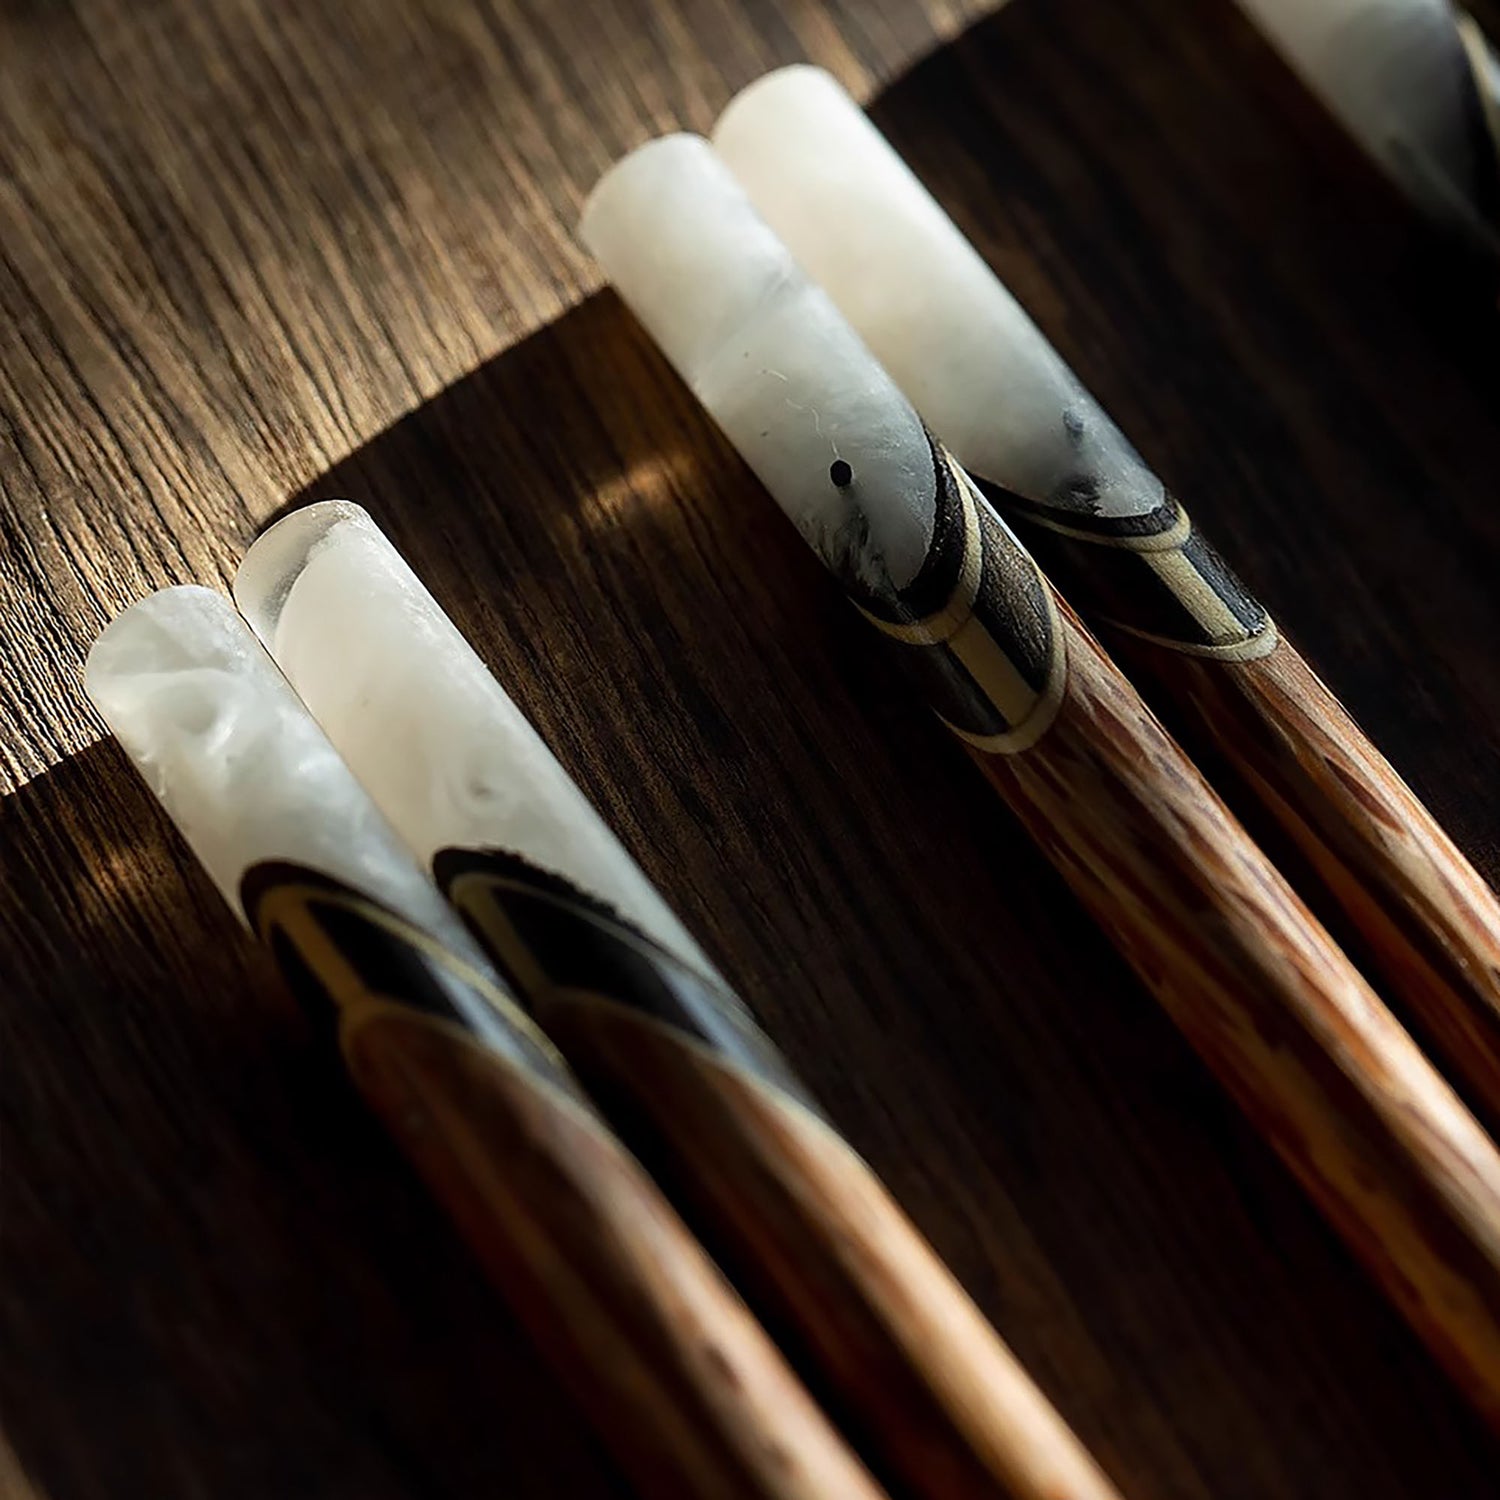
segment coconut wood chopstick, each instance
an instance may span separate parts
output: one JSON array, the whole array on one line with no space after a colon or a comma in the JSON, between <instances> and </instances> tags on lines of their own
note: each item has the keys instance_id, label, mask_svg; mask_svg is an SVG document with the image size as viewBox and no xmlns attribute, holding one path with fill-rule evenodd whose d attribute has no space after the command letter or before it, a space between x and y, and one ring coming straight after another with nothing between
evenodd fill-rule
<instances>
[{"instance_id":1,"label":"coconut wood chopstick","mask_svg":"<svg viewBox=\"0 0 1500 1500\"><path fill-rule=\"evenodd\" d=\"M912 675L1073 887L1470 1398L1500 1425L1500 1153L1057 595L972 481L936 440L825 295L809 282L704 140L678 135L642 147L607 173L587 205L581 233L646 327L884 641L895 667Z\"/></svg>"},{"instance_id":2,"label":"coconut wood chopstick","mask_svg":"<svg viewBox=\"0 0 1500 1500\"><path fill-rule=\"evenodd\" d=\"M525 1016L227 601L201 588L165 590L126 611L105 630L88 658L87 691L222 891L270 947L293 991L336 1031L353 1080L432 1188L644 1494L695 1500L879 1500L880 1492L640 1166L603 1126L547 1040Z\"/></svg>"},{"instance_id":3,"label":"coconut wood chopstick","mask_svg":"<svg viewBox=\"0 0 1500 1500\"><path fill-rule=\"evenodd\" d=\"M1500 901L1348 713L1228 569L965 238L850 97L823 71L798 66L767 76L734 100L715 132L718 149L762 214L833 300L1054 580L1205 760L1223 755L1247 802L1259 802L1291 836L1363 939L1386 985L1435 1041L1492 1123L1500 1120Z\"/></svg>"},{"instance_id":4,"label":"coconut wood chopstick","mask_svg":"<svg viewBox=\"0 0 1500 1500\"><path fill-rule=\"evenodd\" d=\"M446 615L364 511L349 502L323 502L292 513L263 534L244 559L234 587L239 606L355 774L468 921L473 932L615 1122L692 1211L727 1267L818 1375L831 1407L903 1494L955 1500L1006 1494L1018 1500L1110 1500L1116 1491L867 1166L829 1122L743 1006Z\"/></svg>"}]
</instances>

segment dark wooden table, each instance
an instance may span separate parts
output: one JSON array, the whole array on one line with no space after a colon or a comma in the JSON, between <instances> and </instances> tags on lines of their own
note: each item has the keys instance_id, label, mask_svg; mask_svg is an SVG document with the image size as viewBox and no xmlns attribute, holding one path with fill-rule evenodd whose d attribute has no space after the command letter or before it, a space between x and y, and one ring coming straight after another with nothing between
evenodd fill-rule
<instances>
[{"instance_id":1,"label":"dark wooden table","mask_svg":"<svg viewBox=\"0 0 1500 1500\"><path fill-rule=\"evenodd\" d=\"M310 1035L80 696L83 651L113 611L162 583L224 583L256 528L294 500L343 492L370 504L1130 1496L1452 1500L1500 1493L1500 1455L963 759L917 703L891 694L850 610L639 333L570 237L581 196L610 159L659 130L708 126L731 91L771 65L810 56L856 87L1064 351L1492 878L1500 871L1499 340L1490 292L1445 257L1224 0L1021 0L985 20L968 0L627 0L569 6L550 0L8 0L0 6L0 1032L3 1038L0 1492L31 1500L616 1495L618 1484L588 1433Z\"/></svg>"}]
</instances>

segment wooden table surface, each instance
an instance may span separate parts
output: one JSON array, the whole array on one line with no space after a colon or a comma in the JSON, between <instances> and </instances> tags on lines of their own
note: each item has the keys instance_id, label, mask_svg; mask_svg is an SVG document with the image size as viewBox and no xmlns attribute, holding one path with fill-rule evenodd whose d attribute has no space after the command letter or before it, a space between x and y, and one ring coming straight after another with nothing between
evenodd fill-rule
<instances>
[{"instance_id":1,"label":"wooden table surface","mask_svg":"<svg viewBox=\"0 0 1500 1500\"><path fill-rule=\"evenodd\" d=\"M657 131L709 126L730 92L773 64L812 57L855 86L1081 373L1493 879L1500 871L1499 395L1492 295L1446 259L1225 0L1018 0L994 16L966 0L630 0L568 5L549 0L12 0L0 7L0 1033L3 1039L0 1493L30 1500L618 1495L604 1455L329 1062L80 696L83 652L112 612L163 583L223 583L258 526L298 499L349 493L372 507L1130 1497L1444 1500L1500 1494L1500 1455L963 758L917 703L891 691L845 601L645 341L570 236L582 196L609 160Z\"/></svg>"}]
</instances>

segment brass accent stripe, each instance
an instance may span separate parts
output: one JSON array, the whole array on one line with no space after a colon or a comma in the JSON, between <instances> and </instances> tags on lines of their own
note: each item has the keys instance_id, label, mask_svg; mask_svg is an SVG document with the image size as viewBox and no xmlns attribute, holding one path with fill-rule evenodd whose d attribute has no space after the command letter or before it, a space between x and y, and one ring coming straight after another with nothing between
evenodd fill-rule
<instances>
[{"instance_id":1,"label":"brass accent stripe","mask_svg":"<svg viewBox=\"0 0 1500 1500\"><path fill-rule=\"evenodd\" d=\"M316 918L311 908L316 902L340 908L399 939L476 993L495 1013L566 1074L568 1066L542 1030L487 975L453 953L419 927L354 893L347 893L321 885L289 882L267 889L257 900L255 917L258 935L267 941L273 928L283 929L329 991L339 1011L367 1002L373 991Z\"/></svg>"},{"instance_id":2,"label":"brass accent stripe","mask_svg":"<svg viewBox=\"0 0 1500 1500\"><path fill-rule=\"evenodd\" d=\"M986 753L1015 754L1031 748L1052 725L1065 696L1068 671L1066 646L1054 595L1050 584L1042 577L1041 582L1046 607L1048 639L1052 647L1047 680L1041 695L1035 698L1027 715L1005 732L987 735L966 731L944 719L944 725L967 744ZM1036 691L1027 687L1029 698Z\"/></svg>"},{"instance_id":3,"label":"brass accent stripe","mask_svg":"<svg viewBox=\"0 0 1500 1500\"><path fill-rule=\"evenodd\" d=\"M549 976L511 920L502 901L496 898L496 887L502 885L501 879L488 871L474 870L461 873L450 881L445 890L446 898L478 931L482 944L510 975L522 995L536 995L552 984Z\"/></svg>"},{"instance_id":4,"label":"brass accent stripe","mask_svg":"<svg viewBox=\"0 0 1500 1500\"><path fill-rule=\"evenodd\" d=\"M949 641L948 645L985 695L1009 724L1021 726L1034 709L1038 697L1036 689L1026 681L1010 658L978 617L971 617Z\"/></svg>"},{"instance_id":5,"label":"brass accent stripe","mask_svg":"<svg viewBox=\"0 0 1500 1500\"><path fill-rule=\"evenodd\" d=\"M1246 627L1183 552L1175 551L1166 553L1144 553L1141 558L1163 582L1208 637L1208 644L1221 645L1244 639Z\"/></svg>"},{"instance_id":6,"label":"brass accent stripe","mask_svg":"<svg viewBox=\"0 0 1500 1500\"><path fill-rule=\"evenodd\" d=\"M1039 564L1064 581L1073 600L1089 619L1185 654L1220 660L1250 660L1273 651L1278 637L1270 617L1196 531L1187 510L1171 495L1163 502L1176 512L1168 528L1149 536L1118 535L1074 525L999 488L995 508L1013 516L1015 525L1036 546ZM1102 528L1110 517L1092 517Z\"/></svg>"},{"instance_id":7,"label":"brass accent stripe","mask_svg":"<svg viewBox=\"0 0 1500 1500\"><path fill-rule=\"evenodd\" d=\"M1188 541L1193 531L1191 520L1185 509L1178 504L1178 514L1171 527L1164 531L1144 536L1111 535L1068 525L1038 508L1027 507L1020 517L1025 523L1093 545L1146 554L1178 549Z\"/></svg>"},{"instance_id":8,"label":"brass accent stripe","mask_svg":"<svg viewBox=\"0 0 1500 1500\"><path fill-rule=\"evenodd\" d=\"M855 603L862 615L885 634L903 643L920 646L941 645L948 641L968 623L978 596L983 570L983 541L979 526L974 494L961 471L957 471L963 511L964 549L959 579L952 595L942 609L919 620L899 623L882 619Z\"/></svg>"},{"instance_id":9,"label":"brass accent stripe","mask_svg":"<svg viewBox=\"0 0 1500 1500\"><path fill-rule=\"evenodd\" d=\"M1274 621L1269 618L1261 630L1247 638L1218 645L1193 643L1143 630L1112 618L1107 622L1111 628L1182 654L1223 661L1250 661L1267 655L1281 642Z\"/></svg>"}]
</instances>

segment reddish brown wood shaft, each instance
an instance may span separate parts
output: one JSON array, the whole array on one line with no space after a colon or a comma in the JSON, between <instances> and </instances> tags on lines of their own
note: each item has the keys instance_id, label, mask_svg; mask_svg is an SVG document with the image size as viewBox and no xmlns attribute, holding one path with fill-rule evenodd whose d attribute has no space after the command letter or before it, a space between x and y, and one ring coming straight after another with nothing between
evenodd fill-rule
<instances>
[{"instance_id":1,"label":"reddish brown wood shaft","mask_svg":"<svg viewBox=\"0 0 1500 1500\"><path fill-rule=\"evenodd\" d=\"M642 1495L701 1500L878 1500L881 1491L825 1419L768 1338L632 1157L582 1109L444 1024L407 1009L379 1004L344 1014L343 1043L354 1077L585 1406Z\"/></svg>"},{"instance_id":2,"label":"reddish brown wood shaft","mask_svg":"<svg viewBox=\"0 0 1500 1500\"><path fill-rule=\"evenodd\" d=\"M1285 640L1265 657L1242 663L1207 661L1120 636L1118 653L1160 693L1196 752L1198 738L1227 763L1241 790L1267 810L1299 847L1325 888L1351 920L1390 992L1429 1034L1492 1124L1500 1119L1500 900L1326 685Z\"/></svg>"},{"instance_id":3,"label":"reddish brown wood shaft","mask_svg":"<svg viewBox=\"0 0 1500 1500\"><path fill-rule=\"evenodd\" d=\"M978 756L980 764L1206 1060L1262 1129L1353 1249L1490 1424L1500 1426L1500 1154L1432 1066L1159 724L1115 666L1063 605L1070 682L1058 719L1032 751L1011 757Z\"/></svg>"},{"instance_id":4,"label":"reddish brown wood shaft","mask_svg":"<svg viewBox=\"0 0 1500 1500\"><path fill-rule=\"evenodd\" d=\"M864 1162L825 1123L787 1095L666 1026L606 997L573 992L535 998L550 1032L597 1094L612 1103L611 1118L632 1123L656 1174L671 1182L752 1301L809 1361L832 1407L902 1493L954 1500L1007 1495L1017 1500L1112 1500L1117 1491Z\"/></svg>"}]
</instances>

